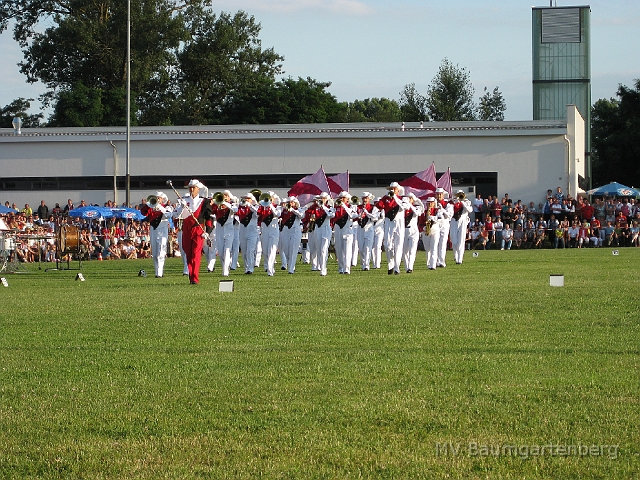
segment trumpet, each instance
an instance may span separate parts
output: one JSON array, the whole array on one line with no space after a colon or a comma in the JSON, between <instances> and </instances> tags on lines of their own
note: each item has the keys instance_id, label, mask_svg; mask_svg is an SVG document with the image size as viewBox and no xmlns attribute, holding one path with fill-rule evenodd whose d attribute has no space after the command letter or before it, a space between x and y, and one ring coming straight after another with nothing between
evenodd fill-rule
<instances>
[{"instance_id":1,"label":"trumpet","mask_svg":"<svg viewBox=\"0 0 640 480\"><path fill-rule=\"evenodd\" d=\"M466 194L463 192L461 192L456 194L456 198L457 198L462 201L465 200L466 200Z\"/></svg>"},{"instance_id":2,"label":"trumpet","mask_svg":"<svg viewBox=\"0 0 640 480\"><path fill-rule=\"evenodd\" d=\"M159 206L160 202L157 196L155 195L149 195L146 200L146 203L148 207L152 209L156 209Z\"/></svg>"},{"instance_id":3,"label":"trumpet","mask_svg":"<svg viewBox=\"0 0 640 480\"><path fill-rule=\"evenodd\" d=\"M354 195L354 196L351 197L351 201L352 205L360 205L361 202L359 197Z\"/></svg>"},{"instance_id":4,"label":"trumpet","mask_svg":"<svg viewBox=\"0 0 640 480\"><path fill-rule=\"evenodd\" d=\"M272 198L270 194L267 192L263 192L265 193L261 193L259 197L259 202L262 204L268 204L272 202Z\"/></svg>"}]
</instances>

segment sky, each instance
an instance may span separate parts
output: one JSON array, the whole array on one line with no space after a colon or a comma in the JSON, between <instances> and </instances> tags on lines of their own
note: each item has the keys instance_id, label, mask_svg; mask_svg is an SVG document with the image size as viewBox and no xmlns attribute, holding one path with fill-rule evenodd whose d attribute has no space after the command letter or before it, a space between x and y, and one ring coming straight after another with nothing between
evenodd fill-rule
<instances>
[{"instance_id":1,"label":"sky","mask_svg":"<svg viewBox=\"0 0 640 480\"><path fill-rule=\"evenodd\" d=\"M549 7L548 1L512 0L507 1L461 0L440 1L420 0L213 0L213 11L236 12L241 9L254 17L263 26L259 36L263 48L271 48L284 57L282 77L308 78L332 84L327 90L341 102L380 97L398 100L405 85L415 83L417 90L423 95L445 57L458 67L467 69L478 100L484 89L498 87L506 102L505 121L532 120L532 6ZM640 5L637 0L616 0L575 3L554 0L554 6L591 5L591 64L592 100L614 97L619 84L631 87L640 76ZM44 85L29 85L16 64L24 58L9 31L4 31L0 39L0 108L19 97L36 98L45 91ZM29 112L36 113L37 106Z\"/></svg>"}]
</instances>

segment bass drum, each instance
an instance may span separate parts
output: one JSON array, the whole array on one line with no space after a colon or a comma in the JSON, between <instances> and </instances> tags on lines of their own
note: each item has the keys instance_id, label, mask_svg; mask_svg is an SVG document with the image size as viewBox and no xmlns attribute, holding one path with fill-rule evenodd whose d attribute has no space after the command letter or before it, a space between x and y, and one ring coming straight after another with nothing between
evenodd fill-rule
<instances>
[{"instance_id":1,"label":"bass drum","mask_svg":"<svg viewBox=\"0 0 640 480\"><path fill-rule=\"evenodd\" d=\"M58 249L61 254L74 253L78 253L80 249L80 231L77 226L67 225L61 225L58 234Z\"/></svg>"}]
</instances>

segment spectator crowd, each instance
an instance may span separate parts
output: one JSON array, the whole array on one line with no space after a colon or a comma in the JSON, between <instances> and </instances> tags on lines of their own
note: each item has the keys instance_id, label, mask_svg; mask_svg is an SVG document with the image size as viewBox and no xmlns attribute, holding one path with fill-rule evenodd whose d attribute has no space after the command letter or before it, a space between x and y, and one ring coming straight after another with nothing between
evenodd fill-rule
<instances>
[{"instance_id":1,"label":"spectator crowd","mask_svg":"<svg viewBox=\"0 0 640 480\"><path fill-rule=\"evenodd\" d=\"M467 250L493 248L502 250L536 248L636 247L640 246L640 204L633 198L597 197L592 205L586 197L580 196L576 199L566 196L559 186L556 191L547 190L544 203L513 201L507 193L501 198L490 196L483 198L479 195L472 200L473 212L467 232L466 245ZM79 258L85 260L150 258L150 226L148 222L122 219L85 219L70 217L69 211L87 204L83 199L76 207L70 198L62 208L57 202L51 210L43 199L35 210L28 204L21 209L7 201L4 206L18 211L0 216L9 233L4 250L21 262L52 262L64 260L57 251L56 233L62 225L73 225L79 230ZM180 256L176 231L173 227L170 231L169 256ZM145 199L134 208L144 211ZM110 200L105 207L116 207Z\"/></svg>"}]
</instances>

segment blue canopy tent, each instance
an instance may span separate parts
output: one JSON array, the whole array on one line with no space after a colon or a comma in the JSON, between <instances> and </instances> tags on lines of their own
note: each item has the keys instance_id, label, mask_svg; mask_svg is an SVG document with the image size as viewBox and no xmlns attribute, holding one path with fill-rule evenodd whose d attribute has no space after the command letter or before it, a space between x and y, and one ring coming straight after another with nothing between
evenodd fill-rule
<instances>
[{"instance_id":1,"label":"blue canopy tent","mask_svg":"<svg viewBox=\"0 0 640 480\"><path fill-rule=\"evenodd\" d=\"M93 206L86 206L82 207L79 207L69 211L68 215L75 218L90 219L102 219L111 218L114 216L110 209L105 207Z\"/></svg>"},{"instance_id":2,"label":"blue canopy tent","mask_svg":"<svg viewBox=\"0 0 640 480\"><path fill-rule=\"evenodd\" d=\"M121 208L113 208L109 209L112 213L112 217L130 220L141 220L145 218L145 216L139 210L131 208L119 207Z\"/></svg>"},{"instance_id":3,"label":"blue canopy tent","mask_svg":"<svg viewBox=\"0 0 640 480\"><path fill-rule=\"evenodd\" d=\"M612 183L587 191L588 195L601 196L631 197L640 196L640 191L634 188L628 187L617 182L612 182Z\"/></svg>"},{"instance_id":4,"label":"blue canopy tent","mask_svg":"<svg viewBox=\"0 0 640 480\"><path fill-rule=\"evenodd\" d=\"M0 214L5 215L3 214L8 214L12 213L13 214L18 213L18 211L14 209L6 207L2 205L0 205Z\"/></svg>"}]
</instances>

